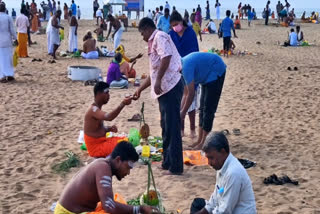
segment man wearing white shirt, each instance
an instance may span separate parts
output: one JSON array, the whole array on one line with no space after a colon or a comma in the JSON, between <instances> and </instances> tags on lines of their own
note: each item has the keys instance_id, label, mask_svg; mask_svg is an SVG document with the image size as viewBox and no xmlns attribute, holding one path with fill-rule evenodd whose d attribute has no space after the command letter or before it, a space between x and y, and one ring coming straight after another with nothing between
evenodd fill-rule
<instances>
[{"instance_id":1,"label":"man wearing white shirt","mask_svg":"<svg viewBox=\"0 0 320 214\"><path fill-rule=\"evenodd\" d=\"M103 19L103 14L101 9L98 9L96 13L97 25L100 26L99 20L99 18L102 23Z\"/></svg>"},{"instance_id":2,"label":"man wearing white shirt","mask_svg":"<svg viewBox=\"0 0 320 214\"><path fill-rule=\"evenodd\" d=\"M153 15L150 9L148 11L147 17L151 19L153 19Z\"/></svg>"},{"instance_id":3,"label":"man wearing white shirt","mask_svg":"<svg viewBox=\"0 0 320 214\"><path fill-rule=\"evenodd\" d=\"M165 9L168 8L170 12L170 6L168 2L169 1L167 1L166 0Z\"/></svg>"},{"instance_id":4,"label":"man wearing white shirt","mask_svg":"<svg viewBox=\"0 0 320 214\"><path fill-rule=\"evenodd\" d=\"M213 193L208 201L197 197L192 203L190 213L193 214L220 214L224 213L229 214L256 214L256 206L251 181L245 169L238 160L238 159L233 156L229 150L229 144L227 138L222 132L209 134L202 150L205 152L209 165L213 167L217 171L216 176L216 183Z\"/></svg>"},{"instance_id":5,"label":"man wearing white shirt","mask_svg":"<svg viewBox=\"0 0 320 214\"><path fill-rule=\"evenodd\" d=\"M17 44L17 38L12 19L10 16L5 13L6 11L6 7L4 2L1 2L0 5L0 83L3 83L14 80L13 56L12 40L13 41L14 39Z\"/></svg>"},{"instance_id":6,"label":"man wearing white shirt","mask_svg":"<svg viewBox=\"0 0 320 214\"><path fill-rule=\"evenodd\" d=\"M18 43L19 41L18 50L18 55L23 58L28 57L28 49L27 51L28 43L28 35L27 30L30 25L30 23L28 18L26 15L26 9L22 8L20 12L22 13L17 17L16 21L15 25L16 24L18 35Z\"/></svg>"}]
</instances>

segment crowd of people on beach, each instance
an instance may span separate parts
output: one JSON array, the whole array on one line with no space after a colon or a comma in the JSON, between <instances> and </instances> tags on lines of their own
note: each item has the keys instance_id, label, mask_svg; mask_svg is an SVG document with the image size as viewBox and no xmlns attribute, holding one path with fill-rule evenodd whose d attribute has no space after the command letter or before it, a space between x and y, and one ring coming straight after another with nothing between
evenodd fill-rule
<instances>
[{"instance_id":1,"label":"crowd of people on beach","mask_svg":"<svg viewBox=\"0 0 320 214\"><path fill-rule=\"evenodd\" d=\"M110 100L109 88L128 88L128 78L136 78L136 72L132 67L144 54L140 54L132 58L127 57L121 39L125 29L121 17L112 15L112 7L106 3L101 10L98 1L93 0L93 16L97 21L98 28L93 31L97 36L97 41L90 30L84 36L81 56L85 59L98 59L101 54L96 42L106 42L111 34L114 43L112 52L114 57L109 66L106 81L98 81L93 88L94 98L84 117L84 138L89 155L97 159L83 168L66 186L55 209L54 214L67 214L88 212L96 210L99 201L101 209L108 213L160 213L156 208L149 206L133 206L122 204L114 200L112 185L113 176L120 180L129 174L139 156L133 146L125 141L118 143L109 143L105 133L118 131L117 126L104 126L103 121L114 121L124 108L140 98L143 91L150 87L152 99L157 100L159 105L163 143L163 160L160 168L164 175L183 175L182 138L185 134L184 122L187 115L190 121L190 136L197 141L189 148L193 150L202 150L208 159L208 163L217 171L216 184L212 195L209 200L197 197L192 203L189 213L196 214L219 213L256 214L256 206L251 181L246 171L237 159L231 154L228 141L224 133L211 133L226 75L227 67L222 57L216 54L200 52L198 37L202 41L202 27L205 26L210 34L216 34L223 39L223 56L228 57L235 45L231 37L237 38L236 29L241 30L241 19L248 18L248 27L258 17L250 4L238 4L238 14L233 22L234 16L230 10L226 10L226 16L220 23L220 0L215 1L216 20L211 19L209 0L205 3L207 26L202 23L203 19L200 4L190 15L186 9L183 16L166 2L165 6L156 7L154 11L149 10L146 16L139 21L138 30L148 47L149 68L150 73L131 96L127 96L112 110L106 112L101 109ZM40 3L44 13L39 10L34 0L30 5L22 0L20 15L16 17L16 12L12 10L12 18L6 14L6 4L0 0L0 78L3 83L13 81L14 77L12 40L17 46L18 57L28 57L28 45L32 45L30 33L36 33L44 20L48 20L46 29L48 54L57 59L56 53L60 45L64 28L61 23L62 12L69 25L69 41L68 52L73 53L78 51L78 31L81 14L80 7L72 0L69 8L66 3L62 9L59 1L51 0ZM295 17L294 9L290 10L291 5L286 0L284 5L279 1L276 7L278 19L287 22ZM305 40L300 26L296 26L296 32L292 28L285 46L297 46ZM269 24L269 18L272 14L269 0L264 11L265 25ZM197 109L199 113L199 128L197 134L195 122ZM308 20L318 19L318 14L312 14L312 18L304 18ZM109 22L107 37L103 36ZM215 22L219 23L219 30L216 26Z\"/></svg>"}]
</instances>

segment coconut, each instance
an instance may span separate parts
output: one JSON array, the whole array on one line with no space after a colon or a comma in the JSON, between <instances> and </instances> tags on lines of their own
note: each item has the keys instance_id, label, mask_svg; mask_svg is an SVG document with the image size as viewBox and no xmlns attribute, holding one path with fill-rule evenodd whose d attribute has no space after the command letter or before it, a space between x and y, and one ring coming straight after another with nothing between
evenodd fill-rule
<instances>
[{"instance_id":1,"label":"coconut","mask_svg":"<svg viewBox=\"0 0 320 214\"><path fill-rule=\"evenodd\" d=\"M150 129L148 125L149 124L145 124L141 126L143 127L140 128L140 133L139 131L141 138L144 138L145 139L149 137L150 133Z\"/></svg>"}]
</instances>

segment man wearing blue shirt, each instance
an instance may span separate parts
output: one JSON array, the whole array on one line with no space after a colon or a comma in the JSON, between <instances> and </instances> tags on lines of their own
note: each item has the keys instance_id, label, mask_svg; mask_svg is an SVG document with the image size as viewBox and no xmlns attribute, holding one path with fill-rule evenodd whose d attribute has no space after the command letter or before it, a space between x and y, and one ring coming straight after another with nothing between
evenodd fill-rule
<instances>
[{"instance_id":1,"label":"man wearing blue shirt","mask_svg":"<svg viewBox=\"0 0 320 214\"><path fill-rule=\"evenodd\" d=\"M165 14L159 18L158 22L157 23L157 29L165 32L168 33L170 29L170 22L169 9L167 8L166 7L164 11L165 13Z\"/></svg>"},{"instance_id":2,"label":"man wearing blue shirt","mask_svg":"<svg viewBox=\"0 0 320 214\"><path fill-rule=\"evenodd\" d=\"M227 53L227 57L230 48L231 34L231 28L233 31L235 39L236 38L237 38L235 30L233 21L230 18L231 11L229 10L226 11L226 16L227 16L222 22L221 26L223 37L223 43L224 57Z\"/></svg>"},{"instance_id":3,"label":"man wearing blue shirt","mask_svg":"<svg viewBox=\"0 0 320 214\"><path fill-rule=\"evenodd\" d=\"M195 149L201 149L203 145L208 134L212 129L215 113L217 109L221 94L225 77L226 70L226 66L221 57L215 54L209 53L198 52L194 52L182 58L182 63L183 65L182 72L185 82L185 89L187 92L184 96L185 102L182 107L180 112L181 116L181 120L183 121L188 110L194 98L195 94L195 85L200 84L201 86L201 90L199 122L199 133L197 142L191 146Z\"/></svg>"},{"instance_id":4,"label":"man wearing blue shirt","mask_svg":"<svg viewBox=\"0 0 320 214\"><path fill-rule=\"evenodd\" d=\"M75 16L77 15L77 7L75 3L74 4L74 0L72 0L71 8L72 12L72 15Z\"/></svg>"}]
</instances>

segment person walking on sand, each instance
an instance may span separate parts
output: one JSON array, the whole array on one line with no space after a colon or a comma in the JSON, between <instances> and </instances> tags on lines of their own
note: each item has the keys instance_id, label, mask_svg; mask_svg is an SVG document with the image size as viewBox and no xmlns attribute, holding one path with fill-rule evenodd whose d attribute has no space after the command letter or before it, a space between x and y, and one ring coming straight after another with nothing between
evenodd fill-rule
<instances>
[{"instance_id":1,"label":"person walking on sand","mask_svg":"<svg viewBox=\"0 0 320 214\"><path fill-rule=\"evenodd\" d=\"M265 17L266 15L265 20L265 25L268 25L271 8L270 10L270 1L268 1L266 5L265 12Z\"/></svg>"},{"instance_id":2,"label":"person walking on sand","mask_svg":"<svg viewBox=\"0 0 320 214\"><path fill-rule=\"evenodd\" d=\"M30 24L29 20L25 14L26 14L26 9L24 8L19 12L21 13L17 18L15 23L17 28L18 38L19 45L18 46L18 56L22 58L28 57L28 39L27 28L28 28Z\"/></svg>"},{"instance_id":3,"label":"person walking on sand","mask_svg":"<svg viewBox=\"0 0 320 214\"><path fill-rule=\"evenodd\" d=\"M227 10L226 13L226 18L222 21L221 26L222 35L223 39L223 44L224 56L228 55L230 45L231 35L231 28L233 31L235 39L236 38L237 38L235 30L233 21L230 18L231 11L229 10Z\"/></svg>"},{"instance_id":4,"label":"person walking on sand","mask_svg":"<svg viewBox=\"0 0 320 214\"><path fill-rule=\"evenodd\" d=\"M78 49L78 38L77 34L78 28L78 22L75 16L73 16L71 11L69 11L69 15L71 15L70 23L69 34L69 42L68 51L72 53L73 52Z\"/></svg>"},{"instance_id":5,"label":"person walking on sand","mask_svg":"<svg viewBox=\"0 0 320 214\"><path fill-rule=\"evenodd\" d=\"M15 41L16 44L18 44L16 33L13 22L12 18L8 15L6 13L6 6L4 2L1 2L0 5L0 83L6 83L6 82L14 80L13 54L12 41Z\"/></svg>"},{"instance_id":6,"label":"person walking on sand","mask_svg":"<svg viewBox=\"0 0 320 214\"><path fill-rule=\"evenodd\" d=\"M215 9L216 7L216 15L218 22L220 19L220 11L221 3L220 5L219 0L216 0Z\"/></svg>"},{"instance_id":7,"label":"person walking on sand","mask_svg":"<svg viewBox=\"0 0 320 214\"><path fill-rule=\"evenodd\" d=\"M100 6L99 5L98 0L94 0L93 3L93 12L94 10L93 14L93 18L96 18L96 13Z\"/></svg>"},{"instance_id":8,"label":"person walking on sand","mask_svg":"<svg viewBox=\"0 0 320 214\"><path fill-rule=\"evenodd\" d=\"M136 91L133 97L134 100L139 99L141 92L151 86L151 97L158 100L161 117L161 123L163 143L163 156L162 169L166 170L165 175L179 175L183 173L183 162L182 147L181 128L180 109L183 92L183 81L181 75L182 64L180 55L169 35L162 31L157 30L153 21L148 18L144 18L140 21L138 29L144 41L148 43L148 53L150 65L150 74L142 84Z\"/></svg>"},{"instance_id":9,"label":"person walking on sand","mask_svg":"<svg viewBox=\"0 0 320 214\"><path fill-rule=\"evenodd\" d=\"M218 213L233 214L256 214L256 203L251 181L246 170L230 151L229 143L227 137L221 132L216 133L210 133L206 139L204 147L202 149L208 159L208 163L212 168L216 170L216 185L214 185L214 191L209 200L206 200L202 198L195 198L190 209L190 214L209 214L213 213L218 214Z\"/></svg>"}]
</instances>

